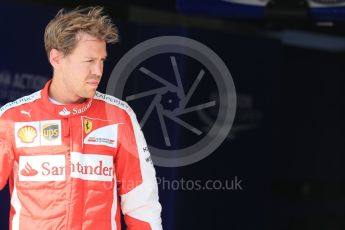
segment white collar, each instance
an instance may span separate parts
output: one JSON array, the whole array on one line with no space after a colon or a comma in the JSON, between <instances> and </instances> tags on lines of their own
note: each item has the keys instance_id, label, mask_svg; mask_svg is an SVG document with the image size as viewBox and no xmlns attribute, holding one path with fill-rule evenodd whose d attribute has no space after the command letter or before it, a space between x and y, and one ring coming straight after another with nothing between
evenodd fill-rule
<instances>
[{"instance_id":1,"label":"white collar","mask_svg":"<svg viewBox=\"0 0 345 230\"><path fill-rule=\"evenodd\" d=\"M49 101L53 103L54 104L59 105L63 105L65 104L61 103L54 99L50 97L48 97Z\"/></svg>"}]
</instances>

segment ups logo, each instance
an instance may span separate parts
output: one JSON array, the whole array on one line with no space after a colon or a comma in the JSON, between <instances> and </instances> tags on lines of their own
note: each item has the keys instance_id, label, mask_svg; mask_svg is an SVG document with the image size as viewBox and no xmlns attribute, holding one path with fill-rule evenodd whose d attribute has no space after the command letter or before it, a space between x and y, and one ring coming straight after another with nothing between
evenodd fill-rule
<instances>
[{"instance_id":1,"label":"ups logo","mask_svg":"<svg viewBox=\"0 0 345 230\"><path fill-rule=\"evenodd\" d=\"M42 135L45 139L49 140L53 140L59 137L59 126L56 124L46 124L45 126L44 124L42 131Z\"/></svg>"}]
</instances>

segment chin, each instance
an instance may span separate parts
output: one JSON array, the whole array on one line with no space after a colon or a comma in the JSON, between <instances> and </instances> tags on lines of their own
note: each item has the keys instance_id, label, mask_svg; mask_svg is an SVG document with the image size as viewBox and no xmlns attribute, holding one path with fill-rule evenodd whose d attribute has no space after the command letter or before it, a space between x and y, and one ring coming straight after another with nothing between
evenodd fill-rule
<instances>
[{"instance_id":1,"label":"chin","mask_svg":"<svg viewBox=\"0 0 345 230\"><path fill-rule=\"evenodd\" d=\"M90 92L84 93L81 97L85 99L93 98L95 96L96 92L95 90L94 92Z\"/></svg>"}]
</instances>

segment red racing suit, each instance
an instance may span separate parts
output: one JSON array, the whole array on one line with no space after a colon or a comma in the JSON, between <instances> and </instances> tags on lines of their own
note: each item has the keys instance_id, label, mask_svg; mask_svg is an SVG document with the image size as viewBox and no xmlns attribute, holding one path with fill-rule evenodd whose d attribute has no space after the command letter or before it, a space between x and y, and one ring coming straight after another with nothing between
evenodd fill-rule
<instances>
[{"instance_id":1,"label":"red racing suit","mask_svg":"<svg viewBox=\"0 0 345 230\"><path fill-rule=\"evenodd\" d=\"M121 209L128 230L162 229L161 220L161 206L159 202L157 184L155 172L144 137L134 113L126 103L114 97L97 92L94 97L81 104L63 105L53 104L48 97L49 81L42 90L4 105L0 110L0 190L4 187L9 179L11 198L10 221L10 229L41 230L56 230L61 229L74 230L100 230L121 229Z\"/></svg>"}]
</instances>

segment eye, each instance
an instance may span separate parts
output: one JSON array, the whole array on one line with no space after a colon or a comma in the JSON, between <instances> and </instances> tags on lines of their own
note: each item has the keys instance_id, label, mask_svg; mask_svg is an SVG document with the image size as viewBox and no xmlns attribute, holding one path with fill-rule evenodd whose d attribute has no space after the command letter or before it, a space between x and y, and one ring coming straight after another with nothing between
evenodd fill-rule
<instances>
[{"instance_id":1,"label":"eye","mask_svg":"<svg viewBox=\"0 0 345 230\"><path fill-rule=\"evenodd\" d=\"M84 62L89 62L89 63L94 61L92 60L87 60Z\"/></svg>"}]
</instances>

